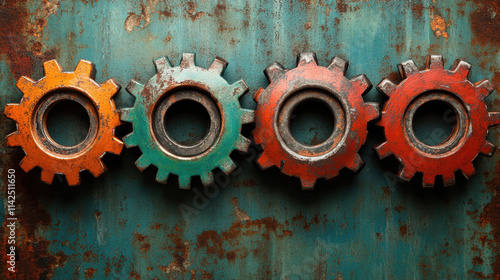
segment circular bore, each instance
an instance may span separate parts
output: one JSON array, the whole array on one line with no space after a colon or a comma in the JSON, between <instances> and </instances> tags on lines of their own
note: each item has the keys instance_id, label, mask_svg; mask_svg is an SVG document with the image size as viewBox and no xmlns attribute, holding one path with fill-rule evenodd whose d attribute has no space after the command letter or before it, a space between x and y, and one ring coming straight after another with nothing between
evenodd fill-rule
<instances>
[{"instance_id":1,"label":"circular bore","mask_svg":"<svg viewBox=\"0 0 500 280\"><path fill-rule=\"evenodd\" d=\"M152 129L157 140L164 149L178 156L191 157L196 156L205 152L216 142L220 132L221 126L221 116L218 108L215 102L205 94L196 89L187 88L179 90L169 95L162 99L155 109L153 115ZM175 141L167 132L165 122L165 116L168 110L173 104L183 100L190 100L198 103L204 107L208 113L210 119L208 131L202 139L193 145L183 145Z\"/></svg>"},{"instance_id":2,"label":"circular bore","mask_svg":"<svg viewBox=\"0 0 500 280\"><path fill-rule=\"evenodd\" d=\"M341 105L335 97L323 90L314 88L315 89L304 89L294 94L287 99L281 107L278 116L279 135L286 145L288 147L293 151L304 156L318 156L322 155L336 147L341 140L345 130L346 122L345 113ZM335 121L335 126L330 136L323 142L317 145L307 145L300 142L292 135L290 128L290 122L294 111L299 105L311 100L318 101L326 105L330 110Z\"/></svg>"},{"instance_id":3,"label":"circular bore","mask_svg":"<svg viewBox=\"0 0 500 280\"><path fill-rule=\"evenodd\" d=\"M405 132L410 143L422 152L430 154L443 154L448 152L459 146L467 133L468 123L467 111L460 100L453 96L451 93L442 91L434 91L432 92L425 93L413 100L406 110L404 119L405 121L404 125ZM416 112L422 105L432 101L440 101L445 103L452 108L456 116L456 121L451 133L445 141L437 145L431 146L420 141L415 135L413 128L413 120Z\"/></svg>"},{"instance_id":4,"label":"circular bore","mask_svg":"<svg viewBox=\"0 0 500 280\"><path fill-rule=\"evenodd\" d=\"M99 126L99 118L96 107L92 101L79 92L74 90L61 90L49 94L40 101L35 112L35 117L33 120L34 134L37 142L41 143L44 148L52 152L62 155L70 155L79 153L89 147L90 147L97 135ZM71 101L75 102L84 108L88 115L89 121L89 127L87 135L83 141L73 146L65 146L60 144L53 140L48 132L47 125L47 118L50 111L56 104L65 101Z\"/></svg>"}]
</instances>

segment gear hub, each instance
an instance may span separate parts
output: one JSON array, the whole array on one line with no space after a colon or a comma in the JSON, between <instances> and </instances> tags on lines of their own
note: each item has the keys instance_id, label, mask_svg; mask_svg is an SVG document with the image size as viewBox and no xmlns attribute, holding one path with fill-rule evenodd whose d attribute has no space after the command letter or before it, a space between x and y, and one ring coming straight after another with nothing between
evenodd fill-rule
<instances>
[{"instance_id":1,"label":"gear hub","mask_svg":"<svg viewBox=\"0 0 500 280\"><path fill-rule=\"evenodd\" d=\"M408 181L418 172L423 174L423 187L433 187L437 176L441 176L445 186L455 185L455 172L460 170L467 179L476 174L472 162L479 153L490 156L495 152L495 146L486 140L489 126L498 125L500 121L500 112L488 112L484 99L495 89L487 79L473 84L467 79L471 67L469 63L459 60L455 62L449 70L444 69L442 56L432 55L427 57L425 70L420 71L412 60L407 61L398 65L399 72L403 80L397 85L387 79L382 80L376 88L389 97L383 108L381 119L378 124L384 128L386 141L375 148L381 159L393 154L402 163L403 167L398 174L403 180ZM413 120L415 113L422 105L435 100L443 102L450 106L457 117L451 134L444 142L433 146L425 144L416 137L413 128Z\"/></svg>"},{"instance_id":2,"label":"gear hub","mask_svg":"<svg viewBox=\"0 0 500 280\"><path fill-rule=\"evenodd\" d=\"M124 138L124 142L127 147L139 147L142 153L135 164L142 171L152 164L158 168L156 181L166 184L169 174L177 174L180 188L189 188L192 176L199 176L204 185L211 185L214 181L213 170L219 168L228 175L236 166L230 157L232 150L246 151L252 142L241 135L241 125L253 122L254 114L252 110L242 109L238 98L248 90L246 83L242 80L230 85L221 75L228 64L224 59L216 57L210 67L206 69L196 66L194 54L184 53L179 67L172 67L167 57L155 60L157 74L144 85L132 80L127 87L127 91L137 98L133 108L121 110L121 119L133 124L133 132ZM208 113L209 119L209 130L202 139L192 145L184 145L176 141L167 130L165 123L165 115L174 103L184 100L194 101L204 107Z\"/></svg>"},{"instance_id":3,"label":"gear hub","mask_svg":"<svg viewBox=\"0 0 500 280\"><path fill-rule=\"evenodd\" d=\"M41 168L41 181L51 185L55 174L61 174L65 175L68 185L78 185L80 181L79 172L88 169L96 178L106 170L100 158L107 152L119 155L123 147L122 142L114 136L114 129L121 124L112 97L119 91L120 87L112 78L101 85L94 81L95 69L93 63L83 60L79 62L74 72L63 72L61 67L55 59L44 63L45 77L36 82L26 77L21 77L17 83L17 87L24 93L20 104L7 104L5 110L6 116L17 122L18 130L7 137L8 146L18 146L22 147L26 155L20 164L23 170L27 172L37 166ZM90 126L87 136L81 143L73 146L63 146L54 141L47 132L46 119L54 105L63 101L74 101L81 105L89 116Z\"/></svg>"},{"instance_id":4,"label":"gear hub","mask_svg":"<svg viewBox=\"0 0 500 280\"><path fill-rule=\"evenodd\" d=\"M297 56L297 67L293 69L286 69L280 64L276 62L267 67L264 72L270 82L269 86L265 89L259 89L255 95L258 106L256 112L256 127L254 131L255 142L263 147L263 152L257 163L264 169L273 166L279 167L283 173L300 178L303 189L312 189L318 177L330 179L338 175L339 171L345 167L357 172L361 169L364 163L358 153L367 136L367 123L379 116L378 105L374 103L365 103L362 96L371 89L371 84L365 75L360 75L349 80L344 75L348 65L347 61L335 56L327 67L318 66L315 53L302 53ZM293 111L299 104L311 100L319 101L326 105L334 115L335 126L331 134L326 141L317 145L306 145L296 140L290 132L290 122Z\"/></svg>"}]
</instances>

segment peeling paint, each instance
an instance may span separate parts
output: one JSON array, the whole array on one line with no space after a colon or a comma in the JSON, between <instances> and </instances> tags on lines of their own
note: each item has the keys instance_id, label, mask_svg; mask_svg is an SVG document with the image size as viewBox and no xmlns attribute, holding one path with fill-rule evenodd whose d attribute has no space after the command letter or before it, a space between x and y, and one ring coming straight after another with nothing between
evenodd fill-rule
<instances>
[{"instance_id":1,"label":"peeling paint","mask_svg":"<svg viewBox=\"0 0 500 280\"><path fill-rule=\"evenodd\" d=\"M430 23L431 30L432 30L437 38L444 37L447 43L448 42L449 34L447 33L447 29L452 23L452 21L448 22L440 15L436 13L434 8L431 8L429 13L430 13L431 22Z\"/></svg>"}]
</instances>

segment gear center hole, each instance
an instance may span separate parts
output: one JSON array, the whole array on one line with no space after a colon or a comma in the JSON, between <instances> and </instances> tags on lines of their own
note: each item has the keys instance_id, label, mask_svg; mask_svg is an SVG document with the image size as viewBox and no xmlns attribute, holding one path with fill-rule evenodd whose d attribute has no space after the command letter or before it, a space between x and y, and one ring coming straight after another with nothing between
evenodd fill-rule
<instances>
[{"instance_id":1,"label":"gear center hole","mask_svg":"<svg viewBox=\"0 0 500 280\"><path fill-rule=\"evenodd\" d=\"M90 119L88 114L84 107L77 102L69 100L62 100L53 105L48 112L46 120L46 130L52 140L58 144L63 146L70 147L75 146L83 142L86 138L89 132L90 126Z\"/></svg>"},{"instance_id":2,"label":"gear center hole","mask_svg":"<svg viewBox=\"0 0 500 280\"><path fill-rule=\"evenodd\" d=\"M170 137L179 144L187 146L193 146L205 138L208 133L210 126L210 117L206 108L199 103L192 100L181 100L171 105L165 113L164 122L165 130Z\"/></svg>"},{"instance_id":3,"label":"gear center hole","mask_svg":"<svg viewBox=\"0 0 500 280\"><path fill-rule=\"evenodd\" d=\"M335 127L335 119L329 107L320 100L310 99L302 102L295 108L293 110L290 117L290 132L297 141L305 145L312 146L318 145L325 142L330 136L332 134Z\"/></svg>"},{"instance_id":4,"label":"gear center hole","mask_svg":"<svg viewBox=\"0 0 500 280\"><path fill-rule=\"evenodd\" d=\"M430 146L437 146L445 142L451 138L457 128L457 114L449 104L445 102L437 100L432 100L421 105L416 111L412 121L412 128L417 139L423 143Z\"/></svg>"}]
</instances>

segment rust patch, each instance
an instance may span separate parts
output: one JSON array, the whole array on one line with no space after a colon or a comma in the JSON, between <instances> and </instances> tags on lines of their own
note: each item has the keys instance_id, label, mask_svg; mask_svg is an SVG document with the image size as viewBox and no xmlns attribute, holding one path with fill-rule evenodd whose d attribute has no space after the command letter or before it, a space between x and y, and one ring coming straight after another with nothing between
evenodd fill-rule
<instances>
[{"instance_id":1,"label":"rust patch","mask_svg":"<svg viewBox=\"0 0 500 280\"><path fill-rule=\"evenodd\" d=\"M139 31L145 28L150 24L151 20L151 15L154 11L154 7L158 4L159 0L147 0L145 4L142 0L140 6L141 11L139 14L133 13L129 13L129 15L126 19L124 24L127 34L134 30L135 27L139 27Z\"/></svg>"},{"instance_id":2,"label":"rust patch","mask_svg":"<svg viewBox=\"0 0 500 280\"><path fill-rule=\"evenodd\" d=\"M149 242L149 237L145 236L141 234L135 233L134 236L134 242L135 246L139 248L142 252L147 253L149 250L151 246Z\"/></svg>"},{"instance_id":3,"label":"rust patch","mask_svg":"<svg viewBox=\"0 0 500 280\"><path fill-rule=\"evenodd\" d=\"M176 226L173 231L173 232L167 235L169 239L173 241L174 245L167 247L173 251L172 255L174 259L171 263L166 266L160 266L160 270L164 273L170 274L175 272L186 273L188 268L191 264L189 260L190 256L189 247L189 243L183 240L183 229L178 226Z\"/></svg>"},{"instance_id":4,"label":"rust patch","mask_svg":"<svg viewBox=\"0 0 500 280\"><path fill-rule=\"evenodd\" d=\"M239 221L246 221L251 220L250 216L243 210L239 207L239 202L238 198L234 197L230 199L231 200L234 206L234 213L238 220Z\"/></svg>"},{"instance_id":5,"label":"rust patch","mask_svg":"<svg viewBox=\"0 0 500 280\"><path fill-rule=\"evenodd\" d=\"M94 277L94 275L97 271L97 269L93 268L87 268L89 269L85 269L84 271L86 279L90 279Z\"/></svg>"},{"instance_id":6,"label":"rust patch","mask_svg":"<svg viewBox=\"0 0 500 280\"><path fill-rule=\"evenodd\" d=\"M489 43L498 46L500 45L500 2L497 0L474 0L475 5L476 3L477 8L470 16L471 24L471 28L476 40L473 40L473 43L476 44L485 45Z\"/></svg>"},{"instance_id":7,"label":"rust patch","mask_svg":"<svg viewBox=\"0 0 500 280\"><path fill-rule=\"evenodd\" d=\"M197 10L198 6L196 2L192 1L189 1L185 4L187 5L186 10L186 17L192 19L190 20L195 21L202 17L202 16L206 14L206 12L198 12Z\"/></svg>"},{"instance_id":8,"label":"rust patch","mask_svg":"<svg viewBox=\"0 0 500 280\"><path fill-rule=\"evenodd\" d=\"M135 271L131 271L129 274L129 278L131 279L140 280L141 278L141 276Z\"/></svg>"},{"instance_id":9,"label":"rust patch","mask_svg":"<svg viewBox=\"0 0 500 280\"><path fill-rule=\"evenodd\" d=\"M424 7L423 7L422 3L417 3L419 4L415 4L412 8L412 12L416 17L420 18L423 14Z\"/></svg>"},{"instance_id":10,"label":"rust patch","mask_svg":"<svg viewBox=\"0 0 500 280\"><path fill-rule=\"evenodd\" d=\"M84 260L87 262L92 261L90 260L94 261L96 260L98 256L94 253L93 252L91 249L90 251L86 251L84 254Z\"/></svg>"},{"instance_id":11,"label":"rust patch","mask_svg":"<svg viewBox=\"0 0 500 280\"><path fill-rule=\"evenodd\" d=\"M6 55L10 70L16 80L23 75L31 75L34 67L42 61L56 56L57 50L55 49L43 51L43 45L40 38L43 32L43 28L46 24L46 17L50 16L56 10L45 1L43 7L35 12L35 23L30 20L30 15L26 7L26 0L22 1L14 0L7 0L2 2L0 9L0 40L3 44L0 44L0 53ZM57 1L47 2L58 7Z\"/></svg>"},{"instance_id":12,"label":"rust patch","mask_svg":"<svg viewBox=\"0 0 500 280\"><path fill-rule=\"evenodd\" d=\"M496 252L496 255L492 264L493 273L494 277L496 274L496 279L500 279L500 163L497 163L495 170L495 174L492 180L486 183L488 187L492 190L493 196L491 200L485 207L483 211L480 215L480 225L484 227L488 224L491 225L492 230L491 235L493 240L488 240L480 239L483 244L487 241L490 247L491 247L493 252Z\"/></svg>"},{"instance_id":13,"label":"rust patch","mask_svg":"<svg viewBox=\"0 0 500 280\"><path fill-rule=\"evenodd\" d=\"M408 235L408 226L404 223L401 224L400 222L400 230L399 228L401 236L402 237L404 237Z\"/></svg>"},{"instance_id":14,"label":"rust patch","mask_svg":"<svg viewBox=\"0 0 500 280\"><path fill-rule=\"evenodd\" d=\"M287 236L292 236L292 232L286 228L289 227L279 223L273 218L268 217L259 220L239 221L233 224L227 231L217 232L213 230L204 231L197 237L196 250L204 250L209 255L214 255L218 258L233 261L237 259L245 258L248 254L249 250L245 248L235 250L227 251L223 246L225 242L232 244L242 236L253 236L259 234L266 240L270 240L271 233L278 238L283 238ZM260 251L256 249L257 251L253 250L256 257Z\"/></svg>"},{"instance_id":15,"label":"rust patch","mask_svg":"<svg viewBox=\"0 0 500 280\"><path fill-rule=\"evenodd\" d=\"M440 15L435 12L433 7L431 7L430 12L429 11L431 20L430 25L431 29L434 33L437 38L444 37L447 43L448 41L449 35L447 32L447 28L451 25L452 21L448 22Z\"/></svg>"}]
</instances>

